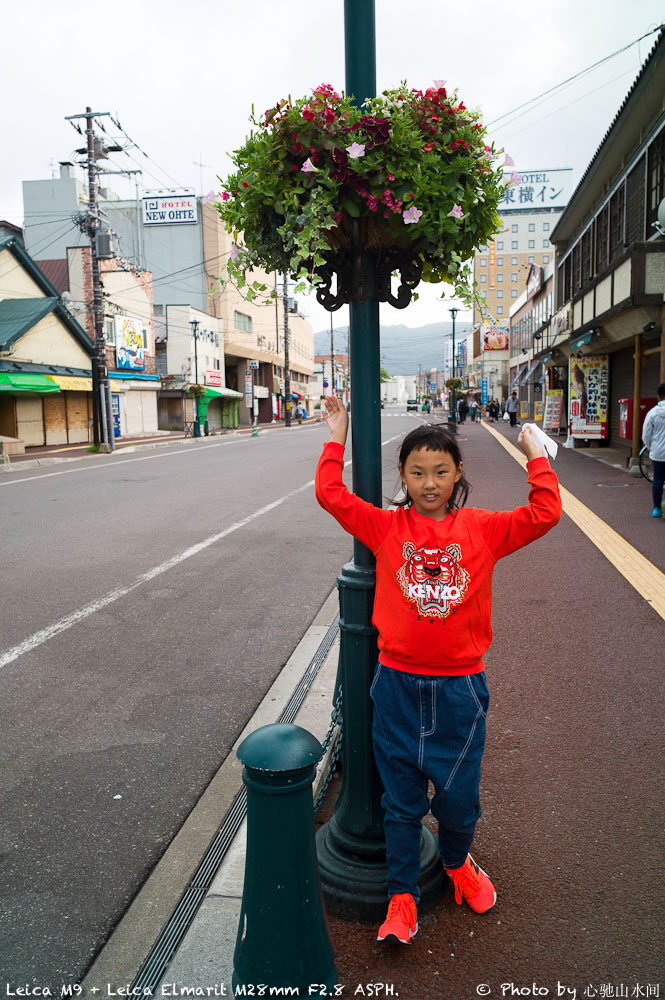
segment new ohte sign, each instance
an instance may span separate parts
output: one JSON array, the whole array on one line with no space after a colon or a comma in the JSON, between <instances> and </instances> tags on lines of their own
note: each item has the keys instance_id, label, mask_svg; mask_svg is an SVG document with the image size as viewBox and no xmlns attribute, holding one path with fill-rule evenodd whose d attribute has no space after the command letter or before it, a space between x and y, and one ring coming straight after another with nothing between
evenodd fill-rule
<instances>
[{"instance_id":1,"label":"new ohte sign","mask_svg":"<svg viewBox=\"0 0 665 1000\"><path fill-rule=\"evenodd\" d=\"M143 197L143 225L197 224L197 207L195 195L175 195L154 197L154 196Z\"/></svg>"}]
</instances>

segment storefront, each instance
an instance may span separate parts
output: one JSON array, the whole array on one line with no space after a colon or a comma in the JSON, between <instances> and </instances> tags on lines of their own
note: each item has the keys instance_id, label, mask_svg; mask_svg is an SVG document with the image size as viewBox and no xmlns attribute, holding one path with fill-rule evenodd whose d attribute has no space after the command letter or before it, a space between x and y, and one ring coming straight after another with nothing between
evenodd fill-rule
<instances>
[{"instance_id":1,"label":"storefront","mask_svg":"<svg viewBox=\"0 0 665 1000\"><path fill-rule=\"evenodd\" d=\"M207 418L209 432L236 429L239 423L239 404L242 397L240 393L222 386L212 386L208 385L203 399L207 405Z\"/></svg>"},{"instance_id":2,"label":"storefront","mask_svg":"<svg viewBox=\"0 0 665 1000\"><path fill-rule=\"evenodd\" d=\"M158 415L157 398L160 387L160 378L156 375L114 371L110 374L114 433L116 437L145 436L156 433L158 429Z\"/></svg>"}]
</instances>

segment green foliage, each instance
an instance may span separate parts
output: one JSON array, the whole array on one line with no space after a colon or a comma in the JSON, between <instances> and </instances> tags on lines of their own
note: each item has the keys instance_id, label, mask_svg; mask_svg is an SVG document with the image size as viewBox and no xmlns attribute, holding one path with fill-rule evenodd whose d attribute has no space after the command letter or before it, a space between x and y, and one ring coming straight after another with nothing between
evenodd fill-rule
<instances>
[{"instance_id":1,"label":"green foliage","mask_svg":"<svg viewBox=\"0 0 665 1000\"><path fill-rule=\"evenodd\" d=\"M383 383L389 382L391 380L391 376L385 368L381 367L380 370L380 382Z\"/></svg>"},{"instance_id":2,"label":"green foliage","mask_svg":"<svg viewBox=\"0 0 665 1000\"><path fill-rule=\"evenodd\" d=\"M236 169L226 183L218 209L227 229L237 241L227 266L228 276L241 288L246 285L246 273L256 267L296 275L298 292L321 280L316 271L336 249L350 247L354 223L369 249L416 244L424 260L423 281L453 283L456 293L469 302L470 261L476 249L490 240L500 227L497 209L507 187L494 163L501 151L487 144L485 131L476 112L468 110L455 93L449 95L442 86L419 91L402 86L356 107L349 98L338 96L328 84L316 88L311 96L291 102L283 100L257 120L252 114L253 131L232 158Z\"/></svg>"}]
</instances>

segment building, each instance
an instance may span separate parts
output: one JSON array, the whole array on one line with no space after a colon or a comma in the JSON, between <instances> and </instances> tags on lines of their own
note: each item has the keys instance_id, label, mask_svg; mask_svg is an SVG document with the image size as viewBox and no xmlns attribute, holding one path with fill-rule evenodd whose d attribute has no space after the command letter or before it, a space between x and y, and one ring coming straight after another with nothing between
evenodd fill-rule
<instances>
[{"instance_id":1,"label":"building","mask_svg":"<svg viewBox=\"0 0 665 1000\"><path fill-rule=\"evenodd\" d=\"M265 284L269 290L249 302L231 282L222 286L219 279L233 247L233 240L223 227L215 205L187 190L164 190L149 192L137 199L121 200L109 189L102 189L98 205L114 238L116 257L129 263L138 272L151 271L155 322L160 322L160 352L168 354L172 346L179 357L180 347L170 340L166 309L186 306L207 317L201 328L218 330L213 320L221 321L224 340L222 387L238 393L240 424L250 424L256 400L259 422L269 422L284 414L284 309L281 295L276 302L269 298L269 292L278 290L276 275L254 274L251 278ZM74 217L87 209L87 190L74 176L74 165L62 162L59 179L23 182L26 244L37 257L66 258L68 248L76 243ZM296 301L288 297L289 363L293 401L311 396L311 382L314 366L312 326L298 313ZM250 370L253 387L251 394L246 393ZM258 369L250 368L250 361L258 362Z\"/></svg>"},{"instance_id":2,"label":"building","mask_svg":"<svg viewBox=\"0 0 665 1000\"><path fill-rule=\"evenodd\" d=\"M642 417L655 400L656 385L665 380L664 286L665 282L665 30L658 39L551 235L556 251L554 306L550 340L542 345L539 356L544 366L566 372L564 411L575 444L607 442L624 450L627 462L638 457Z\"/></svg>"},{"instance_id":3,"label":"building","mask_svg":"<svg viewBox=\"0 0 665 1000\"><path fill-rule=\"evenodd\" d=\"M337 395L348 403L350 398L349 358L346 354L334 354L334 360L331 364L331 354L326 355L315 355L314 362L315 366L312 384L312 393L317 402L325 395Z\"/></svg>"},{"instance_id":4,"label":"building","mask_svg":"<svg viewBox=\"0 0 665 1000\"><path fill-rule=\"evenodd\" d=\"M15 454L31 446L88 443L91 439L92 401L92 342L85 330L70 314L58 292L26 251L18 228L0 222L0 437L12 439L9 446Z\"/></svg>"},{"instance_id":5,"label":"building","mask_svg":"<svg viewBox=\"0 0 665 1000\"><path fill-rule=\"evenodd\" d=\"M554 254L551 236L571 193L573 169L543 169L538 170L507 173L504 179L513 181L498 209L503 225L501 232L475 255L473 270L474 280L479 288L482 302L474 308L474 329L479 333L474 339L472 360L468 366L472 384L481 388L484 380L488 396L506 396L509 383L509 330L511 310L522 293L532 266L545 268L553 262Z\"/></svg>"},{"instance_id":6,"label":"building","mask_svg":"<svg viewBox=\"0 0 665 1000\"><path fill-rule=\"evenodd\" d=\"M554 260L545 267L535 264L531 265L525 283L525 287L511 309L510 316L509 366L510 380L507 393L517 392L520 403L520 419L543 421L543 407L549 390L559 390L565 376L557 366L553 365L546 369L542 362L542 348L550 346L552 334ZM559 423L553 426L552 415L548 413L548 430L559 430L562 412L558 411Z\"/></svg>"}]
</instances>

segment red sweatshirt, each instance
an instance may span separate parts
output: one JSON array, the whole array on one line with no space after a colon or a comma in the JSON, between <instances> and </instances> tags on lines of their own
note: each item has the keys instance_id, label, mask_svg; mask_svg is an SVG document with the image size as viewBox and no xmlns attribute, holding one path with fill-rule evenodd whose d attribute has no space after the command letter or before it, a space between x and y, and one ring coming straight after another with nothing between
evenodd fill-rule
<instances>
[{"instance_id":1,"label":"red sweatshirt","mask_svg":"<svg viewBox=\"0 0 665 1000\"><path fill-rule=\"evenodd\" d=\"M423 675L455 675L476 673L485 669L482 658L492 641L491 612L491 580L495 562L548 532L560 519L561 505L557 478L545 457L528 461L529 503L512 511L494 512L466 507L449 513L441 522L419 514L413 507L381 510L348 491L342 480L344 447L329 441L324 447L316 472L316 495L321 506L335 517L342 527L369 548L376 556L376 590L372 622L378 631L379 661L387 667Z\"/></svg>"}]
</instances>

